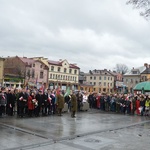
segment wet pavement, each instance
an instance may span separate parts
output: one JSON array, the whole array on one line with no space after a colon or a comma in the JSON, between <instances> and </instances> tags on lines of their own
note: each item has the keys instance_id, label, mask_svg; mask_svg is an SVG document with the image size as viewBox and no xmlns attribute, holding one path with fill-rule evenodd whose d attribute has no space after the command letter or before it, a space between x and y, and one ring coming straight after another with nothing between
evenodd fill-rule
<instances>
[{"instance_id":1,"label":"wet pavement","mask_svg":"<svg viewBox=\"0 0 150 150\"><path fill-rule=\"evenodd\" d=\"M56 115L52 116L32 118L18 118L17 116L0 118L0 150L25 150L29 149L38 150L48 150L52 149L57 150L115 150L150 150L150 117L132 116L119 114L105 113L98 110L90 110L87 112L81 112L77 113L76 118L71 118L69 113L64 113L61 117Z\"/></svg>"}]
</instances>

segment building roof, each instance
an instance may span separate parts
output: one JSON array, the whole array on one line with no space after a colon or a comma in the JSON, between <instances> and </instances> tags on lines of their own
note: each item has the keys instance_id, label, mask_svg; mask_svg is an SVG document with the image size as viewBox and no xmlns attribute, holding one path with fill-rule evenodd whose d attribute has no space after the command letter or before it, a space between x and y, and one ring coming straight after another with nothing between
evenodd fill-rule
<instances>
[{"instance_id":1,"label":"building roof","mask_svg":"<svg viewBox=\"0 0 150 150\"><path fill-rule=\"evenodd\" d=\"M124 76L128 76L135 75L133 76L138 75L139 75L147 68L144 66L143 66L136 68L132 68L131 70L124 74ZM135 73L136 72L138 73Z\"/></svg>"},{"instance_id":2,"label":"building roof","mask_svg":"<svg viewBox=\"0 0 150 150\"><path fill-rule=\"evenodd\" d=\"M150 68L146 68L141 74L150 74Z\"/></svg>"},{"instance_id":3,"label":"building roof","mask_svg":"<svg viewBox=\"0 0 150 150\"><path fill-rule=\"evenodd\" d=\"M98 70L94 69L96 70L91 71L93 70L89 70L89 73L84 73L87 75L109 75L114 76L106 69L102 70Z\"/></svg>"},{"instance_id":4,"label":"building roof","mask_svg":"<svg viewBox=\"0 0 150 150\"><path fill-rule=\"evenodd\" d=\"M25 57L19 57L25 64L29 65L34 63L35 61L35 60Z\"/></svg>"},{"instance_id":5,"label":"building roof","mask_svg":"<svg viewBox=\"0 0 150 150\"><path fill-rule=\"evenodd\" d=\"M65 60L56 61L50 60L48 60L48 63L52 65L61 66L62 66L62 64ZM75 64L69 64L69 67L72 68L77 69L81 69Z\"/></svg>"}]
</instances>

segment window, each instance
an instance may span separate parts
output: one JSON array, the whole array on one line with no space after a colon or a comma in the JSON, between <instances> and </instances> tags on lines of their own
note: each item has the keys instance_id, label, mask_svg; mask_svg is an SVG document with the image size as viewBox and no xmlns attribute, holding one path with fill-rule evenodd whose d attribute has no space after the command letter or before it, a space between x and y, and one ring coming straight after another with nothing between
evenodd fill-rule
<instances>
[{"instance_id":1,"label":"window","mask_svg":"<svg viewBox=\"0 0 150 150\"><path fill-rule=\"evenodd\" d=\"M109 81L109 76L108 79Z\"/></svg>"},{"instance_id":2,"label":"window","mask_svg":"<svg viewBox=\"0 0 150 150\"><path fill-rule=\"evenodd\" d=\"M35 72L36 71L32 70L32 78L34 78L35 74Z\"/></svg>"},{"instance_id":3,"label":"window","mask_svg":"<svg viewBox=\"0 0 150 150\"><path fill-rule=\"evenodd\" d=\"M99 82L99 86L101 86L101 82Z\"/></svg>"},{"instance_id":4,"label":"window","mask_svg":"<svg viewBox=\"0 0 150 150\"><path fill-rule=\"evenodd\" d=\"M92 81L92 76L90 78Z\"/></svg>"},{"instance_id":5,"label":"window","mask_svg":"<svg viewBox=\"0 0 150 150\"><path fill-rule=\"evenodd\" d=\"M106 82L104 82L104 86L106 86Z\"/></svg>"},{"instance_id":6,"label":"window","mask_svg":"<svg viewBox=\"0 0 150 150\"><path fill-rule=\"evenodd\" d=\"M94 76L94 80L96 80L96 76Z\"/></svg>"},{"instance_id":7,"label":"window","mask_svg":"<svg viewBox=\"0 0 150 150\"><path fill-rule=\"evenodd\" d=\"M133 74L138 74L138 72L136 71L132 71Z\"/></svg>"},{"instance_id":8,"label":"window","mask_svg":"<svg viewBox=\"0 0 150 150\"><path fill-rule=\"evenodd\" d=\"M58 67L58 71L59 73L61 69L59 68L61 67Z\"/></svg>"},{"instance_id":9,"label":"window","mask_svg":"<svg viewBox=\"0 0 150 150\"><path fill-rule=\"evenodd\" d=\"M64 67L64 73L68 72L67 71L66 67L65 69Z\"/></svg>"},{"instance_id":10,"label":"window","mask_svg":"<svg viewBox=\"0 0 150 150\"><path fill-rule=\"evenodd\" d=\"M100 75L99 80L101 80L101 76Z\"/></svg>"},{"instance_id":11,"label":"window","mask_svg":"<svg viewBox=\"0 0 150 150\"><path fill-rule=\"evenodd\" d=\"M105 75L104 80L106 80L106 76Z\"/></svg>"},{"instance_id":12,"label":"window","mask_svg":"<svg viewBox=\"0 0 150 150\"><path fill-rule=\"evenodd\" d=\"M40 65L40 68L42 68L42 65Z\"/></svg>"},{"instance_id":13,"label":"window","mask_svg":"<svg viewBox=\"0 0 150 150\"><path fill-rule=\"evenodd\" d=\"M53 79L55 79L55 74L53 74Z\"/></svg>"},{"instance_id":14,"label":"window","mask_svg":"<svg viewBox=\"0 0 150 150\"><path fill-rule=\"evenodd\" d=\"M40 74L40 79L43 79L43 71L41 71Z\"/></svg>"},{"instance_id":15,"label":"window","mask_svg":"<svg viewBox=\"0 0 150 150\"><path fill-rule=\"evenodd\" d=\"M72 73L72 69L69 69L69 73L71 74Z\"/></svg>"},{"instance_id":16,"label":"window","mask_svg":"<svg viewBox=\"0 0 150 150\"><path fill-rule=\"evenodd\" d=\"M92 85L92 82L90 82L90 85Z\"/></svg>"},{"instance_id":17,"label":"window","mask_svg":"<svg viewBox=\"0 0 150 150\"><path fill-rule=\"evenodd\" d=\"M33 67L35 67L35 64L33 64Z\"/></svg>"},{"instance_id":18,"label":"window","mask_svg":"<svg viewBox=\"0 0 150 150\"><path fill-rule=\"evenodd\" d=\"M54 66L51 66L51 71L54 71Z\"/></svg>"},{"instance_id":19,"label":"window","mask_svg":"<svg viewBox=\"0 0 150 150\"><path fill-rule=\"evenodd\" d=\"M77 70L74 70L74 74L77 74Z\"/></svg>"},{"instance_id":20,"label":"window","mask_svg":"<svg viewBox=\"0 0 150 150\"><path fill-rule=\"evenodd\" d=\"M52 74L50 74L50 79L52 79Z\"/></svg>"},{"instance_id":21,"label":"window","mask_svg":"<svg viewBox=\"0 0 150 150\"><path fill-rule=\"evenodd\" d=\"M94 82L94 87L96 84L96 82Z\"/></svg>"}]
</instances>

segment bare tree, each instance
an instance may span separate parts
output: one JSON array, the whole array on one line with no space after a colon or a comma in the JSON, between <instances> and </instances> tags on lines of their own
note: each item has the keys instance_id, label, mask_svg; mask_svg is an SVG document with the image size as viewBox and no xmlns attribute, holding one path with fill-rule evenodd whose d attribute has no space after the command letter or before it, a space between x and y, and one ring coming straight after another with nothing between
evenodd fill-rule
<instances>
[{"instance_id":1,"label":"bare tree","mask_svg":"<svg viewBox=\"0 0 150 150\"><path fill-rule=\"evenodd\" d=\"M131 4L135 7L133 8L141 9L140 14L142 16L146 18L146 19L150 19L150 0L128 0L127 3L127 4Z\"/></svg>"},{"instance_id":2,"label":"bare tree","mask_svg":"<svg viewBox=\"0 0 150 150\"><path fill-rule=\"evenodd\" d=\"M123 74L124 74L128 71L128 67L124 64L116 64L116 69L115 67L116 72Z\"/></svg>"}]
</instances>

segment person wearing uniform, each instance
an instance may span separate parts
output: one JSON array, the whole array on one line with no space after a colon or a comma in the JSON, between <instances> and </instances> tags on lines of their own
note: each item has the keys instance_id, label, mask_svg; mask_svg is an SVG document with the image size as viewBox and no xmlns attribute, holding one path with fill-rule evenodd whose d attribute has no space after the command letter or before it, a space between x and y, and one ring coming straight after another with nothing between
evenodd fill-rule
<instances>
[{"instance_id":1,"label":"person wearing uniform","mask_svg":"<svg viewBox=\"0 0 150 150\"><path fill-rule=\"evenodd\" d=\"M77 111L77 99L76 95L72 92L70 93L71 95L71 117L74 118L75 118L75 115Z\"/></svg>"}]
</instances>

